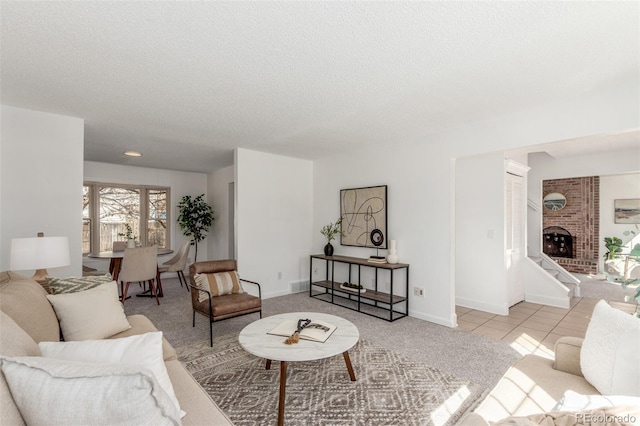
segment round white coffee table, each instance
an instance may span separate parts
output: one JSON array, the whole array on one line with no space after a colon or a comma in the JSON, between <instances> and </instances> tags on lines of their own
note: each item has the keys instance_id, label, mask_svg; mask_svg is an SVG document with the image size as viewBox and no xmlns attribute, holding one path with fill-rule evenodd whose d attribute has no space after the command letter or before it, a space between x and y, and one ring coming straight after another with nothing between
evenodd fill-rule
<instances>
[{"instance_id":1,"label":"round white coffee table","mask_svg":"<svg viewBox=\"0 0 640 426\"><path fill-rule=\"evenodd\" d=\"M351 381L356 380L348 352L359 340L359 332L356 326L349 321L333 315L310 312L296 312L275 315L258 320L248 325L240 332L239 341L244 350L256 356L266 359L266 369L270 369L271 361L280 361L280 380L278 414L278 425L283 425L284 417L284 406L286 382L286 370L287 362L306 361L318 360L341 354L343 355ZM283 342L287 337L266 334L271 330L286 320L307 319L324 321L337 327L333 333L324 343L301 339L295 344L288 345Z\"/></svg>"}]
</instances>

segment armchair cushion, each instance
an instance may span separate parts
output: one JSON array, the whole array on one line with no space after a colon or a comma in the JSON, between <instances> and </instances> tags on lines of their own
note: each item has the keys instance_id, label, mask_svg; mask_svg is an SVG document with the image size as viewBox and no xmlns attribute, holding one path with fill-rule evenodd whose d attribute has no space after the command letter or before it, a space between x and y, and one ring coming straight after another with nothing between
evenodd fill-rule
<instances>
[{"instance_id":1,"label":"armchair cushion","mask_svg":"<svg viewBox=\"0 0 640 426\"><path fill-rule=\"evenodd\" d=\"M597 390L582 377L553 369L553 361L536 355L526 355L509 369L475 412L489 421L495 421L510 416L524 416L536 413L550 411L563 396L568 388L582 394L598 394Z\"/></svg>"},{"instance_id":2,"label":"armchair cushion","mask_svg":"<svg viewBox=\"0 0 640 426\"><path fill-rule=\"evenodd\" d=\"M244 292L241 286L237 271L235 271L212 273L213 274L194 274L195 286L204 290L210 291L212 297L230 294L240 294ZM203 302L208 299L207 293L199 292L198 301Z\"/></svg>"},{"instance_id":3,"label":"armchair cushion","mask_svg":"<svg viewBox=\"0 0 640 426\"><path fill-rule=\"evenodd\" d=\"M580 365L580 351L584 340L581 338L569 336L565 336L558 339L555 345L555 356L554 369L583 377Z\"/></svg>"},{"instance_id":4,"label":"armchair cushion","mask_svg":"<svg viewBox=\"0 0 640 426\"><path fill-rule=\"evenodd\" d=\"M246 293L237 294L225 295L221 297L212 297L212 308L213 312L211 314L216 321L238 315L239 313L260 311L261 307L261 299ZM193 305L194 309L206 315L209 315L209 309L208 300L203 302L198 302Z\"/></svg>"}]
</instances>

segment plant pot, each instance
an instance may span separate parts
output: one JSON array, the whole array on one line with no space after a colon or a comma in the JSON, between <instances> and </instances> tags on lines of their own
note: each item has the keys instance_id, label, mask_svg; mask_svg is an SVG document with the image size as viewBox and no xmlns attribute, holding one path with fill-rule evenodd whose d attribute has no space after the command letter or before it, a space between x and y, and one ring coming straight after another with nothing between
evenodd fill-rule
<instances>
[{"instance_id":1,"label":"plant pot","mask_svg":"<svg viewBox=\"0 0 640 426\"><path fill-rule=\"evenodd\" d=\"M330 244L332 243L327 243L324 248L324 252L325 256L333 256L334 251L334 247Z\"/></svg>"},{"instance_id":2,"label":"plant pot","mask_svg":"<svg viewBox=\"0 0 640 426\"><path fill-rule=\"evenodd\" d=\"M134 239L130 239L128 240L127 241L127 248L134 248L136 247L136 243Z\"/></svg>"}]
</instances>

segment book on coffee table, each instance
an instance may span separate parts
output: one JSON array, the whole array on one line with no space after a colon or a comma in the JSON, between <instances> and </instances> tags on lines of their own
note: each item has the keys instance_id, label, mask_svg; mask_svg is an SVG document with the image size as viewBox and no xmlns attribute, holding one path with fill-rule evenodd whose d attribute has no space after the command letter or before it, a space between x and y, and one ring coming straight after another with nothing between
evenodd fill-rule
<instances>
[{"instance_id":1,"label":"book on coffee table","mask_svg":"<svg viewBox=\"0 0 640 426\"><path fill-rule=\"evenodd\" d=\"M311 322L303 328L299 335L300 339L309 340L319 342L325 342L337 328L336 326L323 321L315 320L311 320ZM268 332L267 334L289 337L293 335L297 330L298 320L294 319L290 320L286 320Z\"/></svg>"}]
</instances>

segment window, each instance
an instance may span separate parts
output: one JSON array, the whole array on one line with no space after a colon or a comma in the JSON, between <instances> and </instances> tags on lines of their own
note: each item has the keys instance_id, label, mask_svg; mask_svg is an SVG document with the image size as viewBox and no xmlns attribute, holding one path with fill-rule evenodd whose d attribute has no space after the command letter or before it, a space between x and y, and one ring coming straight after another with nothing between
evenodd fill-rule
<instances>
[{"instance_id":1,"label":"window","mask_svg":"<svg viewBox=\"0 0 640 426\"><path fill-rule=\"evenodd\" d=\"M167 247L166 241L167 235L167 199L168 189L149 189L148 194L147 234L147 239L148 245L154 245L165 248Z\"/></svg>"},{"instance_id":2,"label":"window","mask_svg":"<svg viewBox=\"0 0 640 426\"><path fill-rule=\"evenodd\" d=\"M89 208L90 192L90 187L85 185L83 188L83 211L82 234L82 250L83 254L87 253L91 251L91 231L90 233L91 225L91 221Z\"/></svg>"},{"instance_id":3,"label":"window","mask_svg":"<svg viewBox=\"0 0 640 426\"><path fill-rule=\"evenodd\" d=\"M131 234L139 244L146 246L155 245L161 248L167 248L169 244L169 226L167 205L169 204L169 188L127 185L117 185L97 183L85 183L83 194L83 254L92 251L112 251L113 241L126 241L127 225L131 230Z\"/></svg>"}]
</instances>

